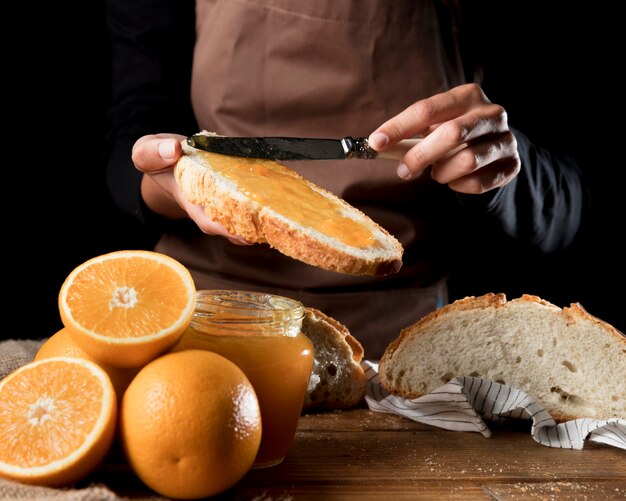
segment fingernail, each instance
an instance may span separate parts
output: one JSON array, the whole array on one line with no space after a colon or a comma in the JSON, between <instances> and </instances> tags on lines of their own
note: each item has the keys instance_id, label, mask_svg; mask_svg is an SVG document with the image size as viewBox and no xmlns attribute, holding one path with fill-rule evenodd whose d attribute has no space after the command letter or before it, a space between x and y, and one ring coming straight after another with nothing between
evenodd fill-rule
<instances>
[{"instance_id":1,"label":"fingernail","mask_svg":"<svg viewBox=\"0 0 626 501\"><path fill-rule=\"evenodd\" d=\"M160 157L165 160L170 160L174 158L175 152L175 144L173 140L166 140L168 141L163 141L158 144L158 152Z\"/></svg>"},{"instance_id":2,"label":"fingernail","mask_svg":"<svg viewBox=\"0 0 626 501\"><path fill-rule=\"evenodd\" d=\"M370 145L373 149L377 150L384 147L388 143L389 139L386 134L379 132L374 132L369 136L368 141Z\"/></svg>"},{"instance_id":3,"label":"fingernail","mask_svg":"<svg viewBox=\"0 0 626 501\"><path fill-rule=\"evenodd\" d=\"M411 174L406 164L402 163L400 163L397 167L397 175L401 178L407 180L411 178Z\"/></svg>"}]
</instances>

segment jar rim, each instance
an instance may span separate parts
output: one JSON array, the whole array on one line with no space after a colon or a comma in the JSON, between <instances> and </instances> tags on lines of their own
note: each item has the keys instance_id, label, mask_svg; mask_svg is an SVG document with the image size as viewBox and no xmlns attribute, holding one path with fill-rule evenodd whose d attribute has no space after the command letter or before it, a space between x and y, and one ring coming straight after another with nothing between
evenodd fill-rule
<instances>
[{"instance_id":1,"label":"jar rim","mask_svg":"<svg viewBox=\"0 0 626 501\"><path fill-rule=\"evenodd\" d=\"M200 322L209 322L213 324L229 325L255 325L276 326L295 322L300 323L304 317L304 306L299 300L264 292L211 289L196 290L196 304L192 324Z\"/></svg>"}]
</instances>

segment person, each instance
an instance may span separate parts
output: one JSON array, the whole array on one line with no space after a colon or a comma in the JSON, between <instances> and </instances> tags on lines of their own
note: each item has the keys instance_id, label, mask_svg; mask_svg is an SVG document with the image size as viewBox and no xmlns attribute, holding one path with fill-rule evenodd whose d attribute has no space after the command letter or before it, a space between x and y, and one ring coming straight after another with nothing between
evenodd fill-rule
<instances>
[{"instance_id":1,"label":"person","mask_svg":"<svg viewBox=\"0 0 626 501\"><path fill-rule=\"evenodd\" d=\"M297 299L343 322L364 346L366 358L377 359L402 329L449 301L447 283L452 256L476 241L459 240L459 235L490 235L483 247L496 254L498 237L547 253L568 247L579 229L584 198L580 168L570 159L547 153L509 124L506 110L488 99L480 85L479 55L472 41L471 14L460 1L396 1L301 2L297 0L205 1L190 3L155 0L132 7L122 0L110 0L107 5L107 22L112 42L113 86L108 143L107 183L119 207L162 233L154 249L174 257L189 268L199 289L261 290ZM374 148L382 151L404 138L419 136L426 138L407 153L400 163L382 160L303 161L286 163L305 177L330 190L363 211L400 240L405 250L401 271L384 277L350 276L310 267L263 245L249 245L240 236L230 234L182 196L173 177L173 166L181 154L180 140L202 129L225 135L325 137L366 136Z\"/></svg>"}]
</instances>

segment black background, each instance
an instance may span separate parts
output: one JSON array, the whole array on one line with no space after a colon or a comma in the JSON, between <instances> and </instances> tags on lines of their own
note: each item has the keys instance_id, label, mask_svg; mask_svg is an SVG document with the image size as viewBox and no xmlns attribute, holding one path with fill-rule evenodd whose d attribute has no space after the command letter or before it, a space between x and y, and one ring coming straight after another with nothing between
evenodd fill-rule
<instances>
[{"instance_id":1,"label":"black background","mask_svg":"<svg viewBox=\"0 0 626 501\"><path fill-rule=\"evenodd\" d=\"M5 177L4 193L5 307L7 322L1 338L43 338L61 328L56 296L65 277L76 266L91 257L117 249L150 248L157 237L128 219L114 207L105 188L103 152L110 84L110 60L102 3L86 3L77 11L70 6L48 5L11 17L24 26L17 38L6 41L7 98L15 111L5 111L4 161ZM612 124L622 122L623 107L617 70L623 65L623 36L616 24L618 16L602 5L578 7L567 2L518 2L493 2L490 17L493 29L484 33L491 47L484 87L490 99L507 107L510 123L525 132L534 142L579 155L593 199L592 211L581 237L567 252L543 258L512 251L505 255L470 255L467 269L454 280L452 293L458 295L505 291L510 298L525 292L539 295L561 307L578 300L590 312L625 330L624 298L624 196L621 183L625 166L624 141Z\"/></svg>"}]
</instances>

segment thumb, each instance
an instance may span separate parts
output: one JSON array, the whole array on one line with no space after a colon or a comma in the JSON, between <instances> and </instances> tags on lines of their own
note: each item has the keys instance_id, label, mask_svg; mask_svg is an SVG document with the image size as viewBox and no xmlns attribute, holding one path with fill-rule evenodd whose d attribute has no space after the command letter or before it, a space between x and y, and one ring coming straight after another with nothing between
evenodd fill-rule
<instances>
[{"instance_id":1,"label":"thumb","mask_svg":"<svg viewBox=\"0 0 626 501\"><path fill-rule=\"evenodd\" d=\"M180 143L184 138L184 136L175 134L158 134L144 136L137 140L132 149L132 160L139 171L146 172L158 171L171 165L179 159L182 153L182 148Z\"/></svg>"}]
</instances>

